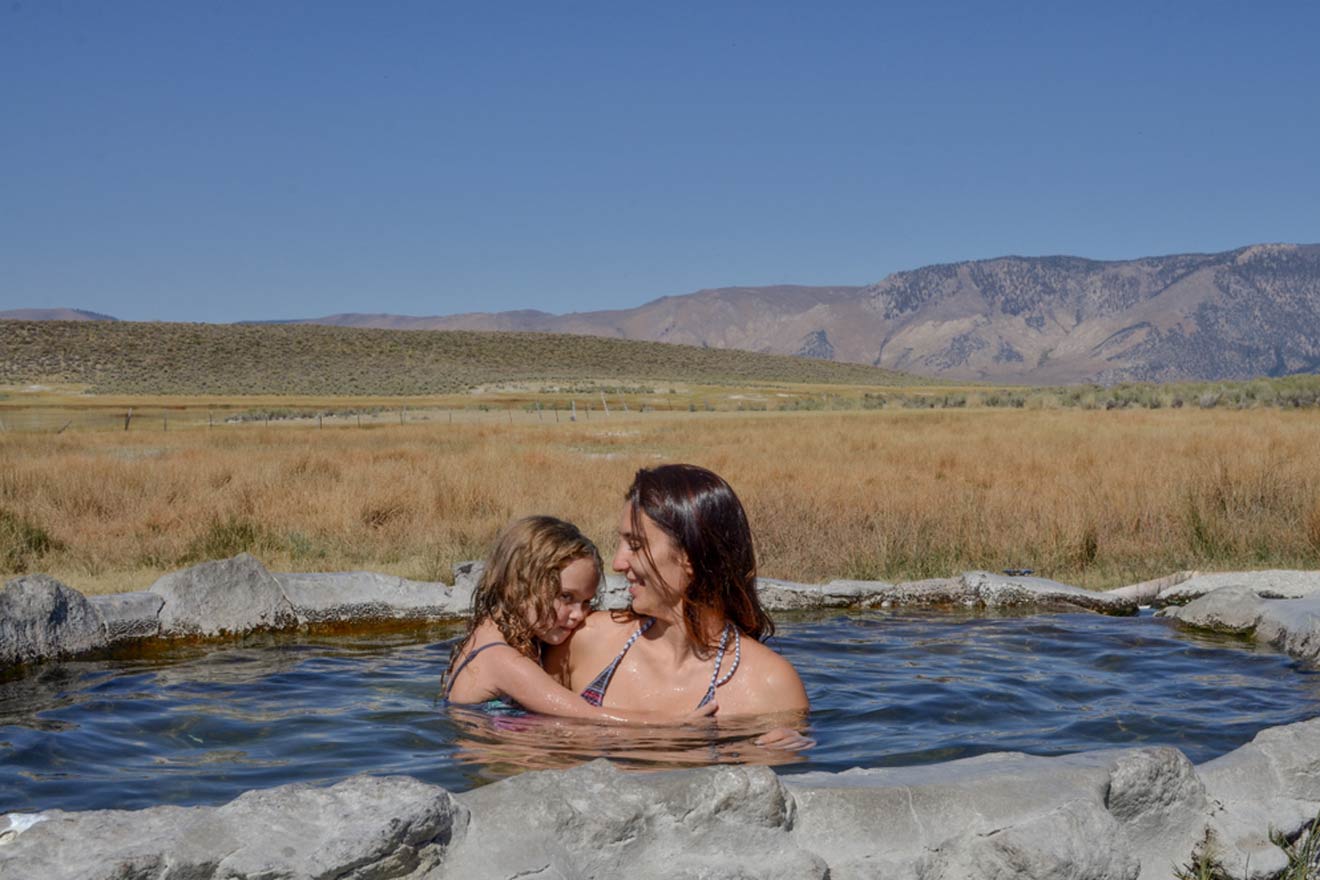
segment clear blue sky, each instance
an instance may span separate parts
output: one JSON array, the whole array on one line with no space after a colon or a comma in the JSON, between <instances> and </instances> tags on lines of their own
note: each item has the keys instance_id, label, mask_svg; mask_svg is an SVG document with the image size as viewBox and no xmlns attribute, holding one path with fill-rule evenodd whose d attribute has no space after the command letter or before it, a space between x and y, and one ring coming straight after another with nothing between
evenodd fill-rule
<instances>
[{"instance_id":1,"label":"clear blue sky","mask_svg":"<svg viewBox=\"0 0 1320 880\"><path fill-rule=\"evenodd\" d=\"M376 311L418 315L516 308L564 311L633 306L658 296L726 285L866 283L923 264L1005 255L1073 254L1104 259L1222 249L1263 241L1320 242L1320 2L874 3L314 2L1 0L0 22L0 308L73 306L133 319L229 321Z\"/></svg>"}]
</instances>

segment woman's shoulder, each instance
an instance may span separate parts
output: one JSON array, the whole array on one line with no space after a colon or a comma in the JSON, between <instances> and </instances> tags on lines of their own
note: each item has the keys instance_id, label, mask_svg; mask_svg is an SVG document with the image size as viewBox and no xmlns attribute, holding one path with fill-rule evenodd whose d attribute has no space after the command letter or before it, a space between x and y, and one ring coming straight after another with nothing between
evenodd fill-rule
<instances>
[{"instance_id":1,"label":"woman's shoulder","mask_svg":"<svg viewBox=\"0 0 1320 880\"><path fill-rule=\"evenodd\" d=\"M760 641L743 637L741 651L748 692L755 697L758 712L765 712L807 709L808 701L800 676L790 661Z\"/></svg>"}]
</instances>

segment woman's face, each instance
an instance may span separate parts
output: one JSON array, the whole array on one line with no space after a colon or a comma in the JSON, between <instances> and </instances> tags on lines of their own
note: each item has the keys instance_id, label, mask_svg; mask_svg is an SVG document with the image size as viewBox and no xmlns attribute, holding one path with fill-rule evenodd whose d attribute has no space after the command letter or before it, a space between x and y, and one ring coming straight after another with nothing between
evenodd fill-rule
<instances>
[{"instance_id":1,"label":"woman's face","mask_svg":"<svg viewBox=\"0 0 1320 880\"><path fill-rule=\"evenodd\" d=\"M692 570L686 554L650 517L640 510L637 518L641 534L634 530L631 504L625 504L619 520L619 547L611 562L613 570L624 575L628 581L633 611L641 615L668 618L674 617L692 577ZM652 564L648 559L645 547L649 547Z\"/></svg>"},{"instance_id":2,"label":"woman's face","mask_svg":"<svg viewBox=\"0 0 1320 880\"><path fill-rule=\"evenodd\" d=\"M569 563L560 573L560 590L553 602L553 618L538 624L533 621L533 632L538 639L546 644L557 645L563 643L582 622L590 612L590 606L596 595L598 583L597 570L589 558L579 558Z\"/></svg>"}]
</instances>

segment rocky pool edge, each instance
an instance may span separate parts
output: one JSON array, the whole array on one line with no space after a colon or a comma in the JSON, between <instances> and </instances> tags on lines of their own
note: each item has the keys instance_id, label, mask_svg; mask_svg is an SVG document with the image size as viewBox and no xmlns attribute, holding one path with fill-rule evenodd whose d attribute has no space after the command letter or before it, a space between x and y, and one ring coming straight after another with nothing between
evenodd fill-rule
<instances>
[{"instance_id":1,"label":"rocky pool edge","mask_svg":"<svg viewBox=\"0 0 1320 880\"><path fill-rule=\"evenodd\" d=\"M1296 836L1320 810L1320 722L1319 718L1263 730L1247 745L1198 766L1170 747L1102 750L1057 757L999 753L935 765L779 776L765 767L727 766L647 773L625 772L602 760L569 770L531 772L459 795L409 777L354 777L329 786L297 784L252 791L220 806L10 814L0 817L0 878L119 880L142 877L275 878L611 877L920 878L1166 878L1196 850L1208 847L1232 877L1268 877L1287 866L1282 852L1267 839L1270 830ZM446 620L465 614L480 565L459 565L452 587L366 573L273 574L247 554L168 574L145 592L88 597L43 574L14 578L0 594L0 668L99 651L132 640L189 637L215 638L344 622ZM763 579L758 584L766 606L775 609L972 606L1025 612L1065 608L1129 615L1146 603L1185 626L1244 634L1310 664L1320 660L1320 572L1185 573L1100 594L1037 578L970 572L956 578L899 584L852 580L813 586ZM616 578L602 592L606 608L627 600Z\"/></svg>"}]
</instances>

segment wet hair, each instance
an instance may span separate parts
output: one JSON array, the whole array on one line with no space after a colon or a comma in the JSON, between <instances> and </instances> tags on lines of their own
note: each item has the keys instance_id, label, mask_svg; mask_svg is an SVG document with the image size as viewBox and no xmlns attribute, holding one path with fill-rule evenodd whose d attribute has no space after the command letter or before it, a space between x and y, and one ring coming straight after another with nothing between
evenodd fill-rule
<instances>
[{"instance_id":1,"label":"wet hair","mask_svg":"<svg viewBox=\"0 0 1320 880\"><path fill-rule=\"evenodd\" d=\"M651 519L686 556L693 575L683 599L684 628L690 643L702 653L712 648L712 634L703 628L703 618L732 622L742 633L761 641L774 634L774 623L760 603L756 587L756 560L750 528L742 504L727 481L709 470L689 464L672 464L639 470L625 496L631 511L631 529L653 571L657 568L642 527L641 514Z\"/></svg>"},{"instance_id":2,"label":"wet hair","mask_svg":"<svg viewBox=\"0 0 1320 880\"><path fill-rule=\"evenodd\" d=\"M529 619L548 622L554 615L553 602L562 589L560 574L566 566L579 559L590 559L599 581L604 571L598 548L571 523L548 516L529 516L509 523L499 535L472 598L472 612L464 638L460 639L451 653L450 662L442 681L448 678L461 651L478 625L487 619L494 623L509 645L531 659L539 661L540 647Z\"/></svg>"}]
</instances>

